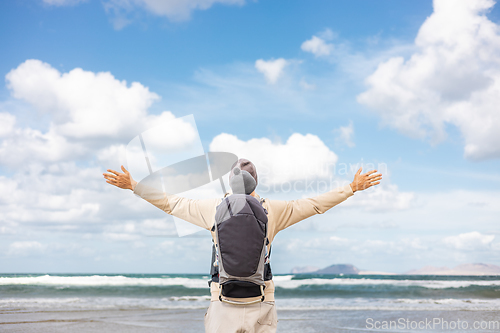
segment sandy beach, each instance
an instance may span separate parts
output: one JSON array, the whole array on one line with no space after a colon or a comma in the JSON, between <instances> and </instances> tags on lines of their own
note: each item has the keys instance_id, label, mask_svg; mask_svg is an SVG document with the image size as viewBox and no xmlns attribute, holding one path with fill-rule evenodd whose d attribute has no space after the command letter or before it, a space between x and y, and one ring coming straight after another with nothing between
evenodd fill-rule
<instances>
[{"instance_id":1,"label":"sandy beach","mask_svg":"<svg viewBox=\"0 0 500 333\"><path fill-rule=\"evenodd\" d=\"M186 333L203 332L203 317L206 310L119 310L97 311L53 311L33 312L18 310L0 312L0 330L4 332L35 332L39 333L52 332L80 333L93 332L143 332ZM279 319L278 332L300 333L309 332L402 332L406 331L435 332L476 332L480 331L489 332L499 332L494 329L475 330L471 328L467 329L443 329L440 324L430 329L395 329L387 330L370 328L366 321L368 317L378 321L397 321L403 319L417 322L439 318L449 323L467 321L470 327L474 321L485 322L499 320L497 311L366 311L358 310L350 311L322 310L316 311L278 310Z\"/></svg>"}]
</instances>

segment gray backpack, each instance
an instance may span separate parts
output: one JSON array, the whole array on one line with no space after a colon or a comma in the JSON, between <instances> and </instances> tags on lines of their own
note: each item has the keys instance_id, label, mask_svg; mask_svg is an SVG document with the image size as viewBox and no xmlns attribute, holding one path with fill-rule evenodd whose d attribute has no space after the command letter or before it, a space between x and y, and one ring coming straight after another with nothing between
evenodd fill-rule
<instances>
[{"instance_id":1,"label":"gray backpack","mask_svg":"<svg viewBox=\"0 0 500 333\"><path fill-rule=\"evenodd\" d=\"M253 196L243 193L237 193L224 198L216 210L215 223L212 229L215 233L215 240L212 253L212 264L211 269L212 281L219 283L219 301L235 304L248 304L260 302L264 300L265 281L272 279L267 248L269 241L267 237L267 211L263 208L262 203ZM223 297L240 298L260 297L261 298L250 302L239 302L228 300ZM240 192L237 186L232 186L234 192ZM245 186L247 194L252 187ZM245 171L240 171L246 179Z\"/></svg>"}]
</instances>

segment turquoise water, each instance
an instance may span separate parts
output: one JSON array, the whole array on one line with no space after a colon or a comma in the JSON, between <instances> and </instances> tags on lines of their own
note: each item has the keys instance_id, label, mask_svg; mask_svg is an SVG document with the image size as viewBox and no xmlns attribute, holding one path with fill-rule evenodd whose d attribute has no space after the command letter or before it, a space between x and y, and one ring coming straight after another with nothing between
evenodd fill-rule
<instances>
[{"instance_id":1,"label":"turquoise water","mask_svg":"<svg viewBox=\"0 0 500 333\"><path fill-rule=\"evenodd\" d=\"M496 276L439 276L381 275L373 276L351 275L276 275L275 280L277 304L281 309L296 310L305 309L328 310L440 310L495 311L500 310L500 278ZM27 309L59 308L70 309L180 309L205 309L209 303L208 276L187 274L9 274L1 274L0 279L0 309L10 309L14 308Z\"/></svg>"}]
</instances>

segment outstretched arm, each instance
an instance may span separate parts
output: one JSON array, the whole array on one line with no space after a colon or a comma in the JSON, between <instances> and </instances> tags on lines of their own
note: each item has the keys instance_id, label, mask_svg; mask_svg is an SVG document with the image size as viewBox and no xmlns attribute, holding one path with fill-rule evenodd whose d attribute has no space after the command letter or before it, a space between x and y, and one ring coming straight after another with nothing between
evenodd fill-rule
<instances>
[{"instance_id":1,"label":"outstretched arm","mask_svg":"<svg viewBox=\"0 0 500 333\"><path fill-rule=\"evenodd\" d=\"M103 173L106 182L119 188L132 190L134 193L155 206L169 214L206 229L210 230L214 222L215 213L215 209L220 199L212 199L194 200L172 194L168 194L156 188L137 183L131 176L129 172L121 165L123 173L108 169L108 173Z\"/></svg>"},{"instance_id":2,"label":"outstretched arm","mask_svg":"<svg viewBox=\"0 0 500 333\"><path fill-rule=\"evenodd\" d=\"M276 226L276 230L274 230L274 234L296 223L316 214L322 214L338 204L344 201L351 196L357 191L361 191L380 183L382 176L381 174L374 174L378 170L373 170L361 175L361 167L355 175L352 183L332 190L314 197L288 201L274 200L269 200L269 213L277 217Z\"/></svg>"}]
</instances>

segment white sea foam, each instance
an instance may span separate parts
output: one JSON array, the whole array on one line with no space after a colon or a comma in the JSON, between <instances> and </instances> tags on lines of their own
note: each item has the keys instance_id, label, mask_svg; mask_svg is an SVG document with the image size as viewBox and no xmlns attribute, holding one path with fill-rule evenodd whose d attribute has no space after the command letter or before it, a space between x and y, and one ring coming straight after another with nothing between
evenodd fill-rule
<instances>
[{"instance_id":1,"label":"white sea foam","mask_svg":"<svg viewBox=\"0 0 500 333\"><path fill-rule=\"evenodd\" d=\"M293 275L277 275L273 276L273 280L276 284L276 282L289 281L295 276Z\"/></svg>"},{"instance_id":2,"label":"white sea foam","mask_svg":"<svg viewBox=\"0 0 500 333\"><path fill-rule=\"evenodd\" d=\"M29 285L52 286L183 286L187 288L198 288L207 289L207 278L184 278L180 277L150 278L140 278L120 276L105 276L101 275L85 276L57 276L46 275L34 277L0 277L0 285Z\"/></svg>"},{"instance_id":3,"label":"white sea foam","mask_svg":"<svg viewBox=\"0 0 500 333\"><path fill-rule=\"evenodd\" d=\"M318 299L306 298L280 298L276 300L277 307L280 311L299 310L307 311L334 310L355 310L366 311L370 310L401 311L500 311L500 300L468 299L395 299L361 298L322 298ZM98 297L45 298L8 298L0 299L0 310L4 311L24 309L24 310L53 311L84 310L151 309L159 310L180 309L206 309L211 301L209 296L183 296L181 297L155 298Z\"/></svg>"},{"instance_id":4,"label":"white sea foam","mask_svg":"<svg viewBox=\"0 0 500 333\"><path fill-rule=\"evenodd\" d=\"M411 286L421 287L431 289L462 288L472 286L500 286L500 280L476 281L478 280L405 280L383 279L372 279L362 278L358 279L348 278L336 278L330 279L310 278L312 279L294 280L291 279L275 280L275 286L283 288L292 289L307 285L386 285L406 287Z\"/></svg>"},{"instance_id":5,"label":"white sea foam","mask_svg":"<svg viewBox=\"0 0 500 333\"><path fill-rule=\"evenodd\" d=\"M62 276L42 275L44 276L26 277L0 277L0 286L16 285L52 286L63 288L74 286L86 286L90 287L107 286L113 287L128 286L182 286L187 288L206 289L208 277L195 278L177 277L146 277L140 278L136 277L116 276L95 275L91 276ZM320 279L322 278L298 279L294 280L294 275L278 275L273 277L275 286L288 289L293 289L308 285L337 285L342 286L371 285L383 285L401 287L421 287L429 289L464 288L471 286L500 286L500 280L398 280L394 279L344 278Z\"/></svg>"},{"instance_id":6,"label":"white sea foam","mask_svg":"<svg viewBox=\"0 0 500 333\"><path fill-rule=\"evenodd\" d=\"M156 298L138 298L116 297L83 297L61 298L8 298L0 299L0 310L17 310L21 309L50 311L73 310L105 310L128 309L198 309L207 308L211 297L203 296L198 297L188 296L180 297Z\"/></svg>"}]
</instances>

